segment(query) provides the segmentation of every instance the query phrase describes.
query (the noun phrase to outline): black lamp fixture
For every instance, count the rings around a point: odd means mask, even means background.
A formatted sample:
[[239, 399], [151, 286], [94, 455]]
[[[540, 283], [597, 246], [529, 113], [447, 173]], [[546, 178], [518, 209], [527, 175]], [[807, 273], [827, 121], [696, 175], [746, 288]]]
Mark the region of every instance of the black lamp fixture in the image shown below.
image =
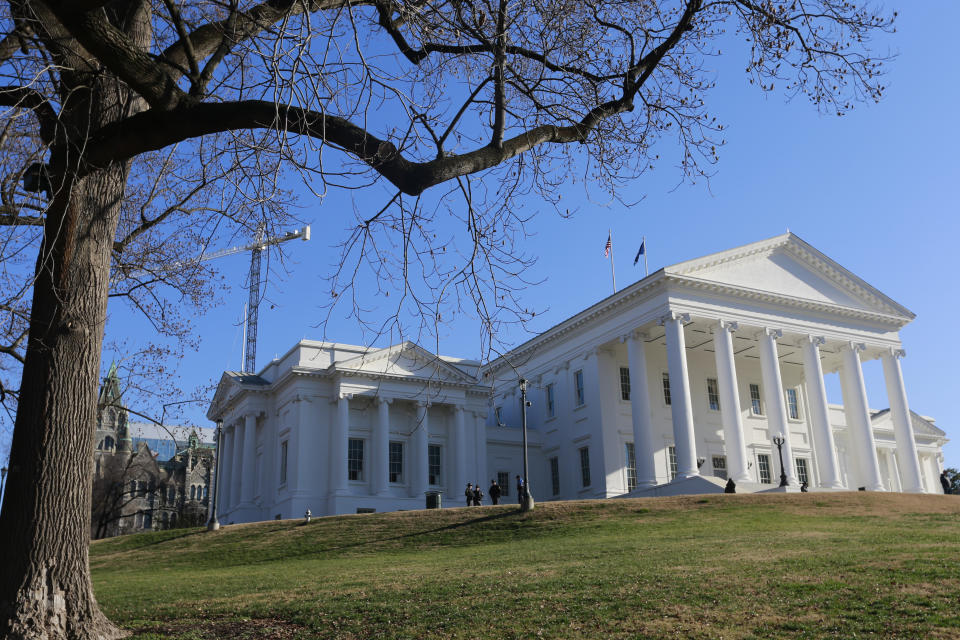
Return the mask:
[[783, 461], [782, 446], [785, 442], [783, 434], [779, 433], [771, 439], [776, 446], [777, 445], [780, 464], [780, 487], [784, 487], [788, 486], [787, 478]]

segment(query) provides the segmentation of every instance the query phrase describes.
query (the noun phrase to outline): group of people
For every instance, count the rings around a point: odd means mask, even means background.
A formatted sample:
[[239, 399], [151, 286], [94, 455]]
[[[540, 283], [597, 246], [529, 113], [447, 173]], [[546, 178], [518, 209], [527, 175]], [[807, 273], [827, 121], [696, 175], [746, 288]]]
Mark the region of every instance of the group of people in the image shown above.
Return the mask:
[[[466, 506], [481, 506], [484, 495], [480, 484], [467, 483], [465, 491]], [[501, 487], [496, 480], [492, 480], [487, 492], [492, 505], [496, 505], [500, 504], [500, 499], [503, 494]], [[526, 489], [522, 476], [516, 475], [518, 503], [523, 504]]]

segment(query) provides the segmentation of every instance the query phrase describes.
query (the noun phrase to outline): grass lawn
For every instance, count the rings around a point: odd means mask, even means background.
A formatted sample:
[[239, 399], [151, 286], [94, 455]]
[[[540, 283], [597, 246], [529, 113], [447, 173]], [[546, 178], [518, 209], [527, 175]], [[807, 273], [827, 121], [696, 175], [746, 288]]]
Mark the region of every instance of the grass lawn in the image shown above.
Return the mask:
[[305, 526], [300, 520], [228, 526], [220, 531], [178, 530], [136, 535], [95, 542], [90, 551], [97, 599], [111, 619], [132, 630], [135, 638], [676, 638], [960, 638], [960, 497], [871, 493], [689, 496], [672, 498], [541, 503], [529, 514], [520, 515], [514, 505], [320, 518]]

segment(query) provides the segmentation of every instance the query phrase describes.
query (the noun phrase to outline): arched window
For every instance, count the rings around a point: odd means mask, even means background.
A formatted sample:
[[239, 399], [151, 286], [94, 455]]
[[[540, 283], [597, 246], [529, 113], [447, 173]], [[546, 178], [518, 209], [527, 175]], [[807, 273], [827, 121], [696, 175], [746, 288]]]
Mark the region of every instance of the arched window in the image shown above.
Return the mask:
[[131, 496], [135, 496], [136, 495], [137, 487], [137, 483], [135, 480], [131, 480], [129, 484], [129, 492]]
[[196, 487], [195, 485], [191, 485], [190, 492], [190, 499], [192, 500], [196, 499], [196, 494], [195, 496], [196, 491]]
[[171, 528], [176, 527], [177, 521], [177, 514], [172, 512], [170, 520], [170, 524]]
[[168, 512], [164, 512], [162, 516], [162, 528], [166, 530], [169, 526], [169, 519], [170, 515]]
[[108, 451], [112, 451], [114, 449], [115, 443], [111, 436], [105, 436], [103, 443], [103, 449]]
[[144, 518], [143, 525], [144, 529], [152, 529], [152, 512], [144, 512]]

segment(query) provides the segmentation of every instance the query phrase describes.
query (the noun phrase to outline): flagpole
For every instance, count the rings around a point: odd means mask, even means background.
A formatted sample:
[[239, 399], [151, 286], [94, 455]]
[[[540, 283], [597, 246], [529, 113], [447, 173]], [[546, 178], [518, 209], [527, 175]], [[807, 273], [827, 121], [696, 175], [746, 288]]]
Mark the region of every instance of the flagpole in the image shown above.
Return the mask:
[[616, 285], [615, 275], [614, 260], [614, 256], [612, 240], [612, 230], [608, 228], [608, 238], [610, 238], [610, 258], [613, 290], [615, 294], [617, 290]]
[[643, 236], [642, 239], [642, 245], [644, 248], [644, 253], [645, 273], [645, 277], [649, 275], [648, 265], [647, 258], [647, 251], [645, 245], [645, 236]]

